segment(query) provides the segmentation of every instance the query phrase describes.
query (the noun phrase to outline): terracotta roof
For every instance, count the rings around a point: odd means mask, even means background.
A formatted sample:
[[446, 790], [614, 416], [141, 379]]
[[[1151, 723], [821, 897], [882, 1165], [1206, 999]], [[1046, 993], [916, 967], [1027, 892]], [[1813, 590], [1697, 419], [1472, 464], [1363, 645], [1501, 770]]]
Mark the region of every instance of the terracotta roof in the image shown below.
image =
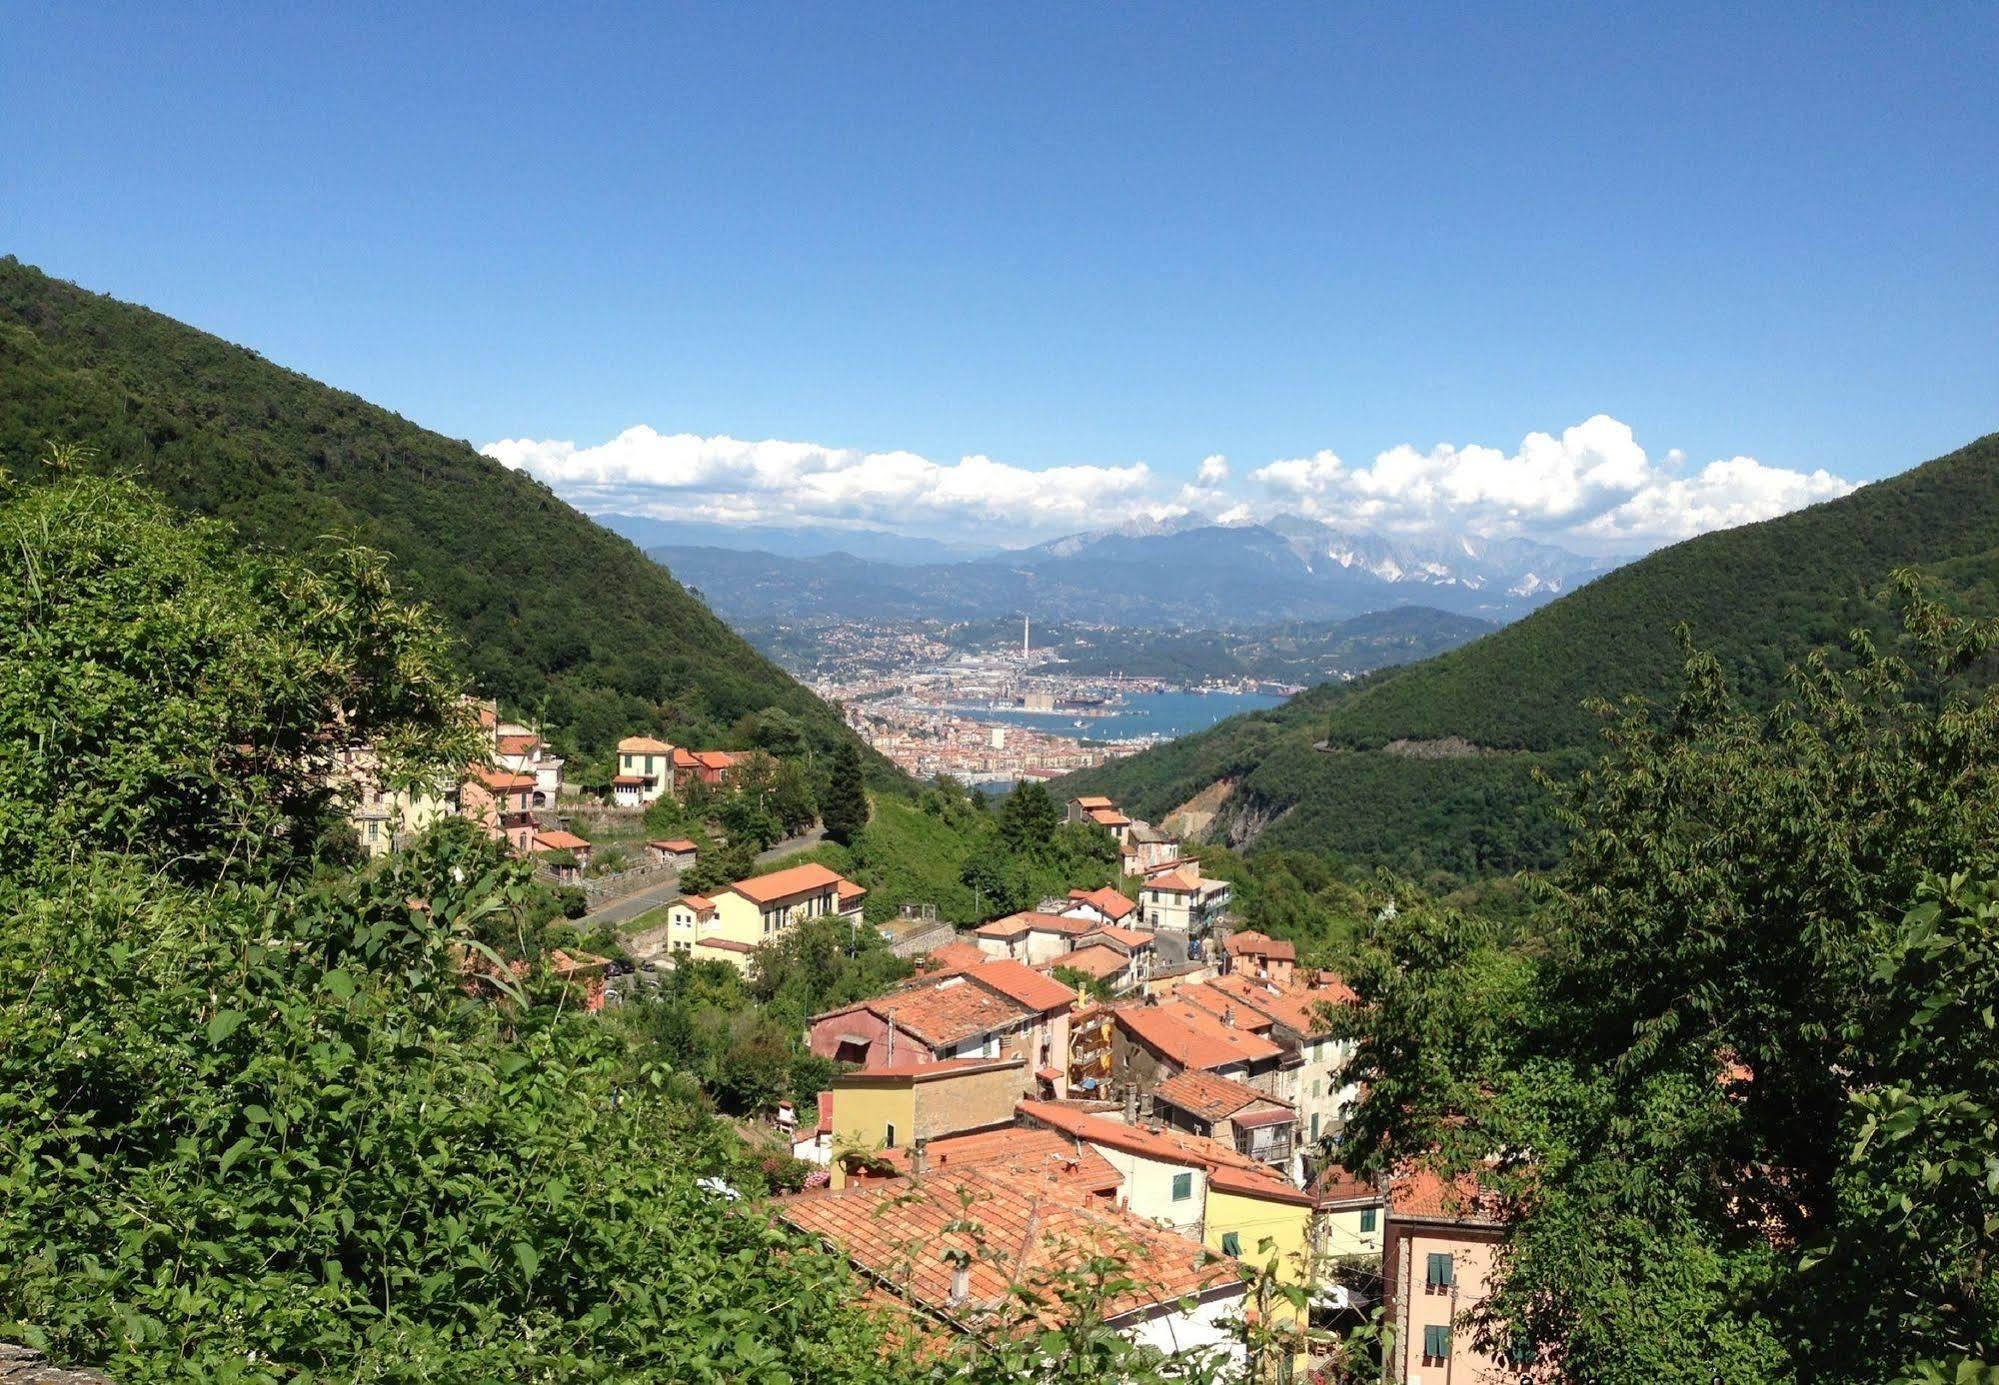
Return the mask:
[[[979, 1167], [1007, 1173], [1019, 1188], [1023, 1180], [1062, 1183], [1094, 1193], [1114, 1193], [1122, 1187], [1122, 1176], [1099, 1152], [1069, 1136], [1050, 1129], [1010, 1126], [1002, 1129], [954, 1135], [929, 1140], [926, 1146], [927, 1170], [932, 1177]], [[880, 1153], [881, 1159], [902, 1173], [907, 1171], [911, 1152], [906, 1146]]]
[[1275, 1200], [1302, 1206], [1312, 1206], [1316, 1201], [1310, 1194], [1270, 1176], [1263, 1176], [1234, 1168], [1221, 1168], [1210, 1172], [1210, 1187], [1226, 1192], [1268, 1200]]
[[1252, 978], [1234, 974], [1215, 978], [1203, 983], [1207, 989], [1257, 1011], [1296, 1032], [1308, 1036], [1320, 1036], [1329, 1032], [1329, 1026], [1317, 1016], [1320, 1007], [1342, 1004], [1342, 995], [1353, 995], [1345, 987], [1310, 989], [1293, 986], [1275, 990]]
[[541, 739], [538, 735], [528, 734], [524, 735], [501, 735], [496, 738], [496, 753], [503, 755], [517, 756], [529, 754], [541, 744]]
[[981, 925], [974, 931], [980, 936], [1003, 938], [1017, 937], [1030, 930], [1075, 936], [1089, 931], [1095, 926], [1090, 921], [1033, 911], [1022, 911]]
[[686, 905], [698, 913], [708, 913], [714, 911], [714, 904], [709, 898], [695, 894], [684, 894], [678, 902]]
[[723, 888], [734, 892], [761, 906], [804, 895], [821, 892], [830, 887], [836, 888], [842, 879], [835, 871], [816, 863], [809, 863], [737, 881]]
[[1097, 938], [1107, 939], [1128, 949], [1142, 949], [1156, 946], [1153, 935], [1139, 930], [1107, 925], [1093, 930], [1084, 936], [1085, 940]]
[[548, 953], [548, 962], [550, 970], [559, 975], [569, 975], [599, 971], [608, 965], [609, 959], [599, 955], [580, 952], [572, 955], [559, 948]]
[[866, 888], [844, 878], [840, 878], [837, 887], [837, 894], [841, 905], [849, 904], [862, 898], [868, 893]]
[[1196, 1006], [1218, 1019], [1228, 1016], [1236, 1027], [1254, 1033], [1261, 1033], [1273, 1027], [1274, 1021], [1269, 1015], [1214, 986], [1211, 980], [1181, 985], [1172, 992], [1174, 998]]
[[1235, 1080], [1213, 1074], [1189, 1070], [1167, 1078], [1155, 1087], [1154, 1094], [1157, 1098], [1210, 1123], [1226, 1118], [1258, 1102], [1268, 1102], [1288, 1111], [1289, 1105]]
[[1072, 889], [1069, 893], [1069, 898], [1095, 906], [1114, 922], [1123, 918], [1136, 911], [1138, 907], [1136, 903], [1113, 888], [1107, 886], [1091, 891]]
[[1016, 1002], [959, 978], [948, 978], [942, 982], [867, 1001], [868, 1010], [934, 1048], [1014, 1026], [1028, 1018], [1030, 1012]]
[[817, 1118], [816, 1134], [827, 1135], [831, 1133], [832, 1127], [834, 1095], [830, 1089], [817, 1093]]
[[1024, 1100], [1016, 1107], [1021, 1116], [1089, 1143], [1106, 1146], [1150, 1160], [1213, 1171], [1231, 1169], [1286, 1190], [1296, 1192], [1274, 1170], [1219, 1141], [1163, 1127], [1156, 1129], [1130, 1125], [1061, 1103]]
[[[840, 1190], [805, 1193], [774, 1202], [774, 1212], [785, 1223], [833, 1243], [861, 1268], [919, 1306], [964, 1322], [1011, 1311], [1021, 1288], [1036, 1294], [1044, 1322], [1060, 1322], [1069, 1311], [1060, 1305], [1057, 1276], [1082, 1271], [1096, 1258], [1116, 1258], [1135, 1282], [1100, 1307], [1111, 1320], [1174, 1311], [1180, 1298], [1219, 1289], [1238, 1295], [1244, 1288], [1232, 1265], [1207, 1253], [1196, 1243], [1059, 1183], [1041, 1185], [1026, 1195], [1000, 1171], [976, 1168], [946, 1177], [860, 1181]], [[952, 1295], [959, 1263], [966, 1268], [963, 1297]]]
[[1175, 999], [1157, 1005], [1127, 1006], [1115, 1011], [1117, 1022], [1152, 1049], [1181, 1066], [1204, 1070], [1279, 1057], [1283, 1051], [1277, 1046], [1240, 1028], [1229, 1028], [1202, 1009]]
[[649, 840], [648, 846], [669, 852], [679, 853], [698, 850], [695, 842], [686, 839]]
[[983, 962], [963, 973], [970, 981], [1038, 1013], [1069, 1010], [1078, 997], [1071, 988], [1017, 961], [1009, 959], [996, 959]]
[[747, 954], [754, 951], [753, 945], [735, 940], [722, 938], [702, 938], [696, 940], [694, 946], [698, 948], [710, 948], [737, 953]]
[[[1020, 1058], [971, 1058], [967, 1057], [922, 1061], [907, 1061], [840, 1074], [833, 1079], [835, 1087], [877, 1079], [909, 1080], [919, 1082], [975, 1071], [997, 1070], [1023, 1067], [1025, 1060]], [[866, 1002], [846, 1009], [871, 1008]], [[836, 1016], [844, 1011], [828, 1012]]]
[[537, 832], [533, 844], [535, 850], [587, 850], [592, 845], [589, 841], [573, 833], [561, 829], [543, 832]]
[[1230, 935], [1224, 942], [1224, 949], [1232, 955], [1243, 956], [1261, 956], [1276, 960], [1296, 961], [1296, 947], [1292, 942], [1276, 940], [1265, 934], [1254, 931], [1245, 931]]
[[1188, 878], [1176, 871], [1146, 880], [1145, 888], [1176, 893], [1196, 893], [1199, 888], [1199, 882]]
[[1328, 1164], [1313, 1182], [1310, 1190], [1321, 1205], [1382, 1201], [1381, 1191], [1373, 1181], [1355, 1174], [1338, 1164]]
[[1130, 819], [1113, 808], [1094, 808], [1087, 810], [1086, 815], [1095, 823], [1109, 827], [1129, 825]]
[[980, 965], [987, 960], [985, 954], [974, 944], [961, 939], [955, 939], [932, 950], [927, 955], [933, 970], [961, 971]]
[[503, 792], [534, 788], [537, 782], [533, 775], [521, 774], [474, 766], [472, 773], [487, 789], [496, 792]]
[[1101, 981], [1128, 968], [1131, 960], [1124, 954], [1106, 946], [1092, 945], [1062, 953], [1042, 965], [1051, 972], [1058, 968], [1070, 968]]
[[1073, 800], [1076, 806], [1086, 810], [1094, 808], [1108, 808], [1114, 806], [1113, 801], [1105, 796], [1093, 795], [1089, 796], [1080, 796]]
[[621, 739], [616, 746], [619, 753], [648, 754], [667, 754], [673, 752], [674, 747], [655, 738], [643, 736], [634, 736]]
[[1298, 1118], [1296, 1112], [1287, 1105], [1279, 1105], [1263, 1110], [1239, 1112], [1232, 1117], [1232, 1124], [1239, 1130], [1294, 1124]]
[[1448, 1181], [1429, 1168], [1404, 1169], [1391, 1178], [1389, 1190], [1389, 1215], [1401, 1218], [1495, 1225], [1504, 1221], [1497, 1195], [1484, 1188], [1474, 1174], [1460, 1175]]
[[612, 782], [614, 786], [640, 786], [654, 782], [654, 776], [625, 775], [614, 776]]

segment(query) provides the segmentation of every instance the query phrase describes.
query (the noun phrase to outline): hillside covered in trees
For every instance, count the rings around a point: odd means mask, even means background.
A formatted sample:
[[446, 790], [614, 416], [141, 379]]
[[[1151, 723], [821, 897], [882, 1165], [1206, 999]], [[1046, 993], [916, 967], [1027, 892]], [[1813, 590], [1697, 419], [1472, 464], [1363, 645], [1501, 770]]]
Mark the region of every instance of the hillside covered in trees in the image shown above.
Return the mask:
[[[1949, 604], [1979, 615], [1999, 607], [1999, 437], [1993, 436], [1837, 500], [1770, 521], [1691, 539], [1619, 569], [1494, 634], [1442, 655], [1341, 687], [1320, 687], [1273, 711], [1231, 719], [1206, 732], [1063, 782], [1075, 790], [1109, 792], [1130, 810], [1156, 820], [1217, 782], [1232, 785], [1212, 833], [1234, 844], [1322, 849], [1420, 874], [1469, 875], [1551, 864], [1561, 839], [1533, 772], [1567, 776], [1595, 742], [1601, 720], [1586, 706], [1591, 700], [1662, 696], [1683, 660], [1674, 632], [1683, 625], [1694, 645], [1714, 652], [1733, 687], [1753, 706], [1770, 706], [1782, 696], [1784, 669], [1814, 647], [1842, 643], [1857, 628], [1881, 633], [1892, 623], [1884, 592], [1896, 570], [1912, 569]], [[1990, 677], [1988, 662], [1967, 676]]]
[[[38, 479], [50, 440], [89, 449], [77, 466], [137, 476], [181, 510], [223, 519], [256, 545], [302, 556], [324, 552], [328, 535], [388, 553], [397, 585], [437, 611], [460, 644], [458, 659], [470, 685], [517, 713], [544, 720], [570, 750], [602, 755], [623, 734], [658, 731], [695, 743], [720, 744], [740, 717], [776, 706], [799, 718], [815, 748], [829, 750], [848, 736], [834, 712], [752, 648], [638, 548], [591, 522], [537, 481], [351, 394], [326, 386], [165, 316], [61, 282], [11, 257], [0, 258], [0, 462], [21, 482]], [[884, 782], [894, 774], [884, 761], [869, 755], [872, 776]]]

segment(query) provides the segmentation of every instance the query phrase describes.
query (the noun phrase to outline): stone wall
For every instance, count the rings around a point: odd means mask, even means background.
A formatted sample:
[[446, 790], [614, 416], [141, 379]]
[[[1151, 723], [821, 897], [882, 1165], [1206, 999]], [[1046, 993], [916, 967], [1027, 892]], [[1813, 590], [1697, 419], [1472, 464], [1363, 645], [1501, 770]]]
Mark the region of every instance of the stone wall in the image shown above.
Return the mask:
[[0, 1385], [113, 1385], [109, 1378], [93, 1371], [64, 1369], [53, 1366], [38, 1352], [22, 1346], [0, 1343]]

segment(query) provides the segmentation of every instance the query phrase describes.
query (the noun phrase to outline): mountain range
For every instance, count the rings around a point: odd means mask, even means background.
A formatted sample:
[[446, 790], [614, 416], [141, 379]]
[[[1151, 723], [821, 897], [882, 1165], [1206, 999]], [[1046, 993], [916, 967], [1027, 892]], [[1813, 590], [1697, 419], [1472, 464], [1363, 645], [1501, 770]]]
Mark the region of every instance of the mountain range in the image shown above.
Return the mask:
[[[59, 281], [9, 256], [0, 259], [0, 464], [31, 485], [43, 471], [39, 459], [50, 439], [88, 447], [93, 467], [135, 475], [181, 509], [226, 520], [250, 543], [310, 556], [330, 535], [384, 551], [401, 590], [427, 602], [457, 636], [469, 686], [544, 724], [568, 751], [604, 754], [621, 735], [664, 732], [692, 743], [726, 743], [732, 724], [749, 713], [780, 706], [824, 749], [852, 736], [834, 711], [757, 652], [631, 543], [599, 527], [530, 477], [389, 412], [168, 317]], [[881, 782], [899, 778], [885, 760], [868, 756]]]
[[1257, 524], [1196, 523], [1145, 530], [1121, 529], [1074, 535], [1023, 549], [949, 562], [916, 561], [893, 539], [868, 546], [868, 556], [803, 548], [778, 552], [711, 545], [657, 545], [647, 550], [731, 621], [752, 622], [787, 617], [971, 620], [1027, 613], [1038, 619], [1161, 628], [1237, 629], [1299, 621], [1337, 620], [1412, 604], [1497, 622], [1518, 617], [1615, 564], [1617, 560], [1584, 556], [1524, 539], [1487, 540], [1460, 534], [1401, 536], [1340, 529], [1299, 516], [1280, 516]]
[[[1895, 619], [1885, 591], [1897, 570], [1912, 569], [1939, 598], [1969, 615], [1999, 615], [1999, 433], [1846, 496], [1782, 517], [1685, 541], [1610, 572], [1502, 629], [1444, 654], [1347, 684], [1321, 686], [1270, 712], [1231, 718], [1204, 732], [1061, 782], [1068, 792], [1109, 792], [1136, 815], [1159, 821], [1184, 807], [1208, 838], [1241, 847], [1302, 847], [1395, 867], [1412, 875], [1456, 879], [1549, 864], [1562, 841], [1537, 770], [1563, 777], [1587, 762], [1602, 727], [1585, 700], [1670, 697], [1682, 663], [1675, 627], [1718, 656], [1738, 693], [1751, 706], [1768, 706], [1783, 693], [1785, 670], [1815, 648], [1841, 645], [1856, 628], [1888, 639]], [[1999, 661], [1988, 656], [1980, 676], [1999, 675]]]

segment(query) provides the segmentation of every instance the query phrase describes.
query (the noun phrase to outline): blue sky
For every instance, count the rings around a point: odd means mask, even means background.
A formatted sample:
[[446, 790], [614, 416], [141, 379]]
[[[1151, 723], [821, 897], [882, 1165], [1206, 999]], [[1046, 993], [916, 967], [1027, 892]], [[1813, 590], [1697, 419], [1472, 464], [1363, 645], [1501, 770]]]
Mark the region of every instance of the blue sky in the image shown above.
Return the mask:
[[913, 525], [1022, 538], [1139, 510], [1236, 515], [1278, 505], [1382, 525], [1447, 524], [1629, 546], [1823, 497], [1999, 429], [1999, 6], [1622, 7], [730, 6], [700, 9], [402, 8], [11, 7], [0, 69], [0, 249], [96, 289], [146, 303], [482, 446], [496, 441], [588, 507]]

